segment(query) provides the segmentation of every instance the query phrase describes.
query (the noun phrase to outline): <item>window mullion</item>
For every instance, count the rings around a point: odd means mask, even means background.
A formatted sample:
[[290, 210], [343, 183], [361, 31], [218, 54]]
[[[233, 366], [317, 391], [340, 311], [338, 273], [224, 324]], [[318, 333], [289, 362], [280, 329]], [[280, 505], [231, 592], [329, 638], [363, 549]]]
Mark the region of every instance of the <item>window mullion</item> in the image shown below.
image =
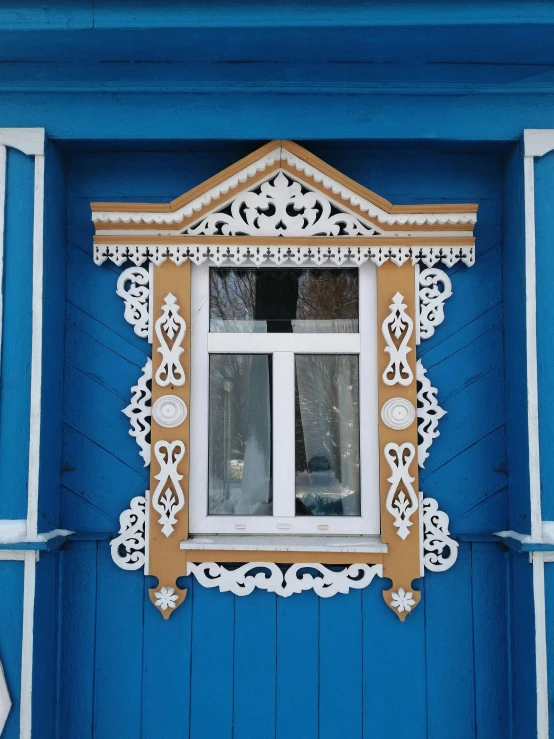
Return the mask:
[[273, 455], [273, 515], [281, 517], [293, 517], [295, 513], [295, 359], [294, 352], [273, 352], [273, 439], [272, 443]]

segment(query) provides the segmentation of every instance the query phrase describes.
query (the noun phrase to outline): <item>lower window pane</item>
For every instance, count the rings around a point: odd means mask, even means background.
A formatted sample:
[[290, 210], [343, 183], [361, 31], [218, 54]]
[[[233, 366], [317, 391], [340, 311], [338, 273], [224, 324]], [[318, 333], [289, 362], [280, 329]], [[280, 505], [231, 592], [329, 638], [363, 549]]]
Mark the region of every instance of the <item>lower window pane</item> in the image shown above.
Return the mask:
[[297, 355], [295, 376], [296, 410], [296, 515], [360, 515], [360, 452], [358, 355]]
[[272, 515], [271, 432], [271, 357], [267, 355], [211, 354], [210, 359], [209, 462], [209, 515]]

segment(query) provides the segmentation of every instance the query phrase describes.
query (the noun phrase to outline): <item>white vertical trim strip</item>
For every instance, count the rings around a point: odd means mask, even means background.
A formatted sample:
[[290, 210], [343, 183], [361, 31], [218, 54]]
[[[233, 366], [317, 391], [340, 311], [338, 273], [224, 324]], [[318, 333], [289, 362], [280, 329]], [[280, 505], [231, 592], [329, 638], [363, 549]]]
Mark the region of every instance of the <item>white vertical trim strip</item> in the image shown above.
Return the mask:
[[3, 331], [3, 276], [4, 254], [5, 207], [6, 182], [7, 172], [7, 153], [5, 145], [0, 145], [0, 378], [1, 376], [2, 337]]
[[23, 624], [20, 707], [20, 739], [31, 739], [32, 725], [32, 688], [33, 666], [33, 645], [34, 609], [37, 553], [33, 551], [26, 551], [24, 558], [24, 584], [23, 607]]
[[414, 266], [415, 294], [415, 324], [416, 330], [415, 334], [416, 340], [416, 346], [420, 345], [421, 340], [420, 337], [420, 317], [421, 313], [420, 296], [419, 275], [420, 277], [420, 263], [416, 262]]
[[530, 506], [531, 528], [531, 536], [534, 541], [542, 541], [539, 434], [538, 411], [537, 333], [536, 326], [536, 253], [535, 228], [534, 159], [525, 155], [524, 160], [525, 245], [526, 297], [526, 350], [527, 372], [527, 403], [529, 450]]
[[208, 344], [209, 320], [209, 264], [194, 266], [191, 275], [191, 351], [190, 382], [191, 387], [189, 415], [190, 423], [189, 461], [189, 531], [194, 534], [198, 526], [208, 515], [208, 433], [209, 411], [209, 367]]
[[545, 587], [544, 574], [544, 553], [535, 551], [532, 556], [534, 605], [535, 609], [535, 637], [537, 705], [537, 739], [549, 739], [548, 673], [547, 668]]
[[[273, 516], [294, 517], [295, 513], [295, 356], [293, 352], [278, 352], [273, 353], [273, 421], [272, 425], [273, 475]], [[289, 493], [286, 497], [283, 492]]]
[[40, 456], [41, 394], [42, 364], [42, 330], [43, 294], [43, 237], [44, 205], [44, 155], [37, 155], [35, 159], [33, 240], [32, 316], [31, 378], [30, 399], [30, 429], [29, 452], [27, 531], [29, 537], [33, 538], [37, 537], [38, 525], [39, 466]]
[[361, 511], [365, 532], [374, 535], [380, 534], [379, 464], [379, 417], [378, 390], [378, 350], [377, 295], [377, 268], [373, 263], [367, 262], [359, 267], [359, 328], [361, 340], [359, 363], [360, 450], [361, 496]]

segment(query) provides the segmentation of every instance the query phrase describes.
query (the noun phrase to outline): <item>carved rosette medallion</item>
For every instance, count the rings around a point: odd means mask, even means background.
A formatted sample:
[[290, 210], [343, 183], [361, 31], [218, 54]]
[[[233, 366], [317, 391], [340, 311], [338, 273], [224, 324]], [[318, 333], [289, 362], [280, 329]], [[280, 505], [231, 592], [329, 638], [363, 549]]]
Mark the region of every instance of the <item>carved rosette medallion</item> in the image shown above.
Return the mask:
[[164, 395], [157, 399], [152, 409], [152, 414], [156, 423], [165, 428], [173, 428], [177, 427], [183, 423], [187, 416], [187, 409], [186, 405], [182, 399], [175, 395]]
[[381, 417], [384, 423], [390, 428], [394, 430], [403, 430], [409, 427], [414, 421], [416, 416], [416, 412], [412, 403], [405, 398], [399, 397], [389, 398], [383, 405], [381, 412]]

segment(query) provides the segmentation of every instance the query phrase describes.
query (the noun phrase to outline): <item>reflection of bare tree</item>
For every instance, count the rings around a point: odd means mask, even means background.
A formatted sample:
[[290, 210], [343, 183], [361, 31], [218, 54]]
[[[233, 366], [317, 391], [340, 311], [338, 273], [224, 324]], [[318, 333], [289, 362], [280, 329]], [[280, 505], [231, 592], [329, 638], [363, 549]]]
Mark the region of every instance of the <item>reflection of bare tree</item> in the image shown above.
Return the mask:
[[[210, 269], [210, 317], [227, 321], [240, 320], [325, 320], [358, 318], [358, 274], [356, 269], [252, 269]], [[264, 292], [265, 301], [260, 301], [260, 289]]]

